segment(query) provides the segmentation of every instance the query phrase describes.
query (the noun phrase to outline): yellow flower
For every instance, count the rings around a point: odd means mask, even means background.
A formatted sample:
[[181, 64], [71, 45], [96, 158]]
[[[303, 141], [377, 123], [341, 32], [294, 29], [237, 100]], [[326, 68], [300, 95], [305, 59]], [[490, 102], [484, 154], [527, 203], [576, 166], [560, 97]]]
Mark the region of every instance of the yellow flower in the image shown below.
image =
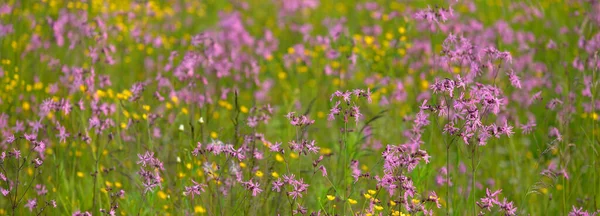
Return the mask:
[[308, 67], [304, 66], [301, 66], [297, 68], [297, 71], [300, 73], [306, 73], [308, 71]]
[[372, 195], [376, 194], [376, 191], [374, 190], [368, 190], [368, 193]]
[[206, 213], [206, 209], [201, 206], [196, 206], [194, 207], [194, 211], [195, 213], [199, 213], [201, 214]]
[[278, 74], [278, 78], [282, 80], [285, 79], [286, 79], [287, 75], [286, 73], [282, 71], [283, 72], [279, 72]]
[[324, 118], [325, 117], [325, 113], [321, 111], [317, 112], [318, 119], [319, 118]]
[[331, 63], [331, 67], [334, 69], [338, 69], [341, 65], [340, 62], [336, 61], [334, 61]]
[[272, 177], [277, 178], [279, 178], [279, 174], [277, 172], [273, 172], [271, 173]]
[[95, 94], [98, 98], [101, 98], [106, 96], [106, 92], [102, 91], [103, 90], [98, 89]]
[[244, 113], [248, 113], [248, 111], [249, 111], [247, 107], [243, 106], [241, 106], [240, 109], [241, 112]]
[[374, 208], [379, 211], [383, 210], [383, 207], [378, 205], [377, 206], [376, 204]]
[[333, 153], [331, 152], [333, 151], [329, 148], [321, 148], [320, 151], [321, 154], [326, 155]]
[[373, 44], [374, 40], [374, 37], [370, 36], [366, 36], [365, 35], [364, 40], [367, 45], [369, 45]]
[[217, 133], [213, 131], [214, 132], [211, 132], [210, 136], [214, 139], [215, 139], [219, 136], [218, 135]]
[[458, 74], [460, 73], [460, 68], [458, 67], [454, 67], [452, 68], [453, 72], [453, 73]]
[[398, 30], [398, 31], [400, 34], [404, 34], [406, 30], [405, 29], [404, 27], [400, 27]]
[[401, 48], [402, 49], [398, 49], [398, 54], [402, 56], [404, 56], [406, 54], [406, 50]]
[[394, 36], [393, 35], [393, 34], [388, 32], [388, 33], [385, 34], [385, 36], [387, 40], [392, 40]]
[[290, 152], [290, 157], [293, 159], [297, 159], [299, 157], [298, 154], [297, 154], [293, 152], [291, 154]]
[[28, 102], [24, 102], [22, 105], [23, 110], [28, 111], [30, 110], [30, 104]]
[[84, 173], [82, 172], [77, 172], [77, 176], [81, 178], [84, 177]]
[[259, 171], [256, 171], [255, 175], [258, 177], [263, 177], [263, 172]]
[[172, 102], [176, 104], [180, 103], [179, 102], [178, 97], [174, 96], [172, 96], [171, 99]]
[[423, 79], [422, 81], [421, 79], [420, 86], [422, 90], [425, 90], [429, 88], [429, 85], [428, 81]]
[[243, 162], [240, 162], [239, 164], [241, 168], [245, 168], [246, 166], [247, 165]]
[[353, 199], [348, 199], [348, 202], [353, 205], [357, 203], [357, 201]]
[[366, 193], [365, 192], [364, 196], [366, 199], [370, 199], [372, 196], [370, 194]]
[[333, 201], [335, 198], [335, 196], [329, 195], [327, 195], [327, 199], [331, 201]]
[[160, 191], [159, 190], [158, 195], [161, 199], [167, 199], [167, 194], [162, 191]]
[[276, 160], [279, 162], [283, 162], [284, 160], [284, 159], [280, 154], [276, 154]]
[[43, 88], [43, 83], [39, 82], [36, 82], [34, 85], [34, 89], [37, 90], [39, 90]]

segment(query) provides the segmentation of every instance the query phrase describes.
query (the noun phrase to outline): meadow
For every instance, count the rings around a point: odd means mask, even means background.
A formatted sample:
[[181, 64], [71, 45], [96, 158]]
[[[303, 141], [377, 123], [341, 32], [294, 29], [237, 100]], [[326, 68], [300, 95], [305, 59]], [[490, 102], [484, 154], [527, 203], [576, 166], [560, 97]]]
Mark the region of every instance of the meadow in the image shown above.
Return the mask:
[[427, 1], [381, 0], [1, 0], [0, 13], [0, 215], [397, 215], [554, 215], [587, 216], [600, 214], [600, 110], [598, 68], [600, 64], [600, 1], [590, 0], [505, 1], [501, 0]]

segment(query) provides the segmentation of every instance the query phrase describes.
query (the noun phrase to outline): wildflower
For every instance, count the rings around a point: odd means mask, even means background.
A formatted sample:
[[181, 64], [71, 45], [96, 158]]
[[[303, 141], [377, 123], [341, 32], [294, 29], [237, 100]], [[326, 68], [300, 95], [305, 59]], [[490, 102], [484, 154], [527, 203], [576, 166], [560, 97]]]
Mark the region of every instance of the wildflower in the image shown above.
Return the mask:
[[428, 197], [427, 197], [426, 201], [435, 203], [437, 208], [440, 208], [441, 206], [439, 202], [440, 199], [435, 192], [431, 191], [433, 192], [430, 192]]
[[559, 141], [562, 141], [562, 136], [559, 131], [556, 127], [550, 127], [549, 136], [550, 137], [552, 137]]
[[21, 156], [21, 152], [19, 150], [15, 149], [13, 149], [13, 151], [9, 153], [9, 156], [12, 156], [16, 158], [17, 159], [19, 159]]
[[92, 216], [92, 214], [88, 212], [83, 212], [77, 211], [73, 213], [72, 216]]
[[504, 198], [503, 202], [499, 204], [500, 208], [504, 211], [505, 215], [509, 215], [512, 216], [516, 215], [516, 210], [518, 209], [514, 206], [513, 202], [507, 202], [507, 200], [508, 199]]
[[15, 134], [11, 134], [6, 138], [5, 142], [8, 144], [12, 144], [16, 139], [14, 135]]
[[556, 98], [552, 99], [546, 106], [547, 109], [553, 110], [555, 109], [557, 105], [562, 105], [563, 103], [562, 101]]
[[306, 116], [302, 115], [296, 116], [294, 112], [290, 112], [285, 116], [290, 120], [290, 124], [294, 125], [295, 126], [306, 126], [314, 124], [315, 121], [310, 119]]
[[262, 188], [261, 190], [259, 182], [255, 183], [251, 180], [249, 181], [244, 183], [247, 189], [251, 191], [252, 195], [252, 196], [256, 196], [260, 193], [262, 192]]
[[35, 158], [33, 161], [34, 165], [35, 163], [35, 168], [36, 168], [40, 167], [43, 163], [43, 161], [39, 158]]
[[519, 78], [513, 70], [511, 69], [509, 74], [508, 72], [509, 79], [510, 81], [513, 86], [520, 89], [521, 87], [521, 83]]
[[327, 195], [327, 199], [331, 201], [333, 201], [336, 197], [331, 195]]
[[71, 134], [67, 133], [64, 127], [59, 125], [57, 128], [58, 128], [59, 132], [60, 133], [56, 136], [59, 137], [59, 141], [62, 143], [65, 143], [66, 141], [66, 137], [67, 139], [70, 135]]
[[138, 82], [133, 85], [130, 90], [131, 94], [131, 96], [129, 99], [129, 101], [136, 101], [141, 97], [141, 93], [143, 92], [145, 88], [145, 84], [143, 83]]
[[499, 205], [500, 203], [498, 200], [497, 196], [501, 193], [502, 190], [501, 189], [493, 192], [491, 192], [488, 187], [486, 190], [486, 195], [485, 197], [480, 199], [477, 203], [478, 206], [483, 209], [488, 209], [486, 210], [491, 211], [491, 208], [495, 206], [493, 205]]
[[204, 207], [200, 206], [195, 206], [194, 208], [194, 212], [197, 213], [206, 213], [206, 209]]
[[277, 179], [277, 180], [272, 182], [272, 190], [274, 191], [279, 192], [281, 191], [281, 187], [285, 184], [284, 183], [281, 179]]
[[276, 154], [275, 157], [276, 161], [279, 162], [284, 162], [285, 160], [281, 154]]
[[327, 170], [326, 169], [322, 164], [319, 168], [319, 169], [322, 173], [323, 177], [327, 177]]
[[205, 190], [206, 185], [204, 184], [200, 184], [192, 180], [193, 185], [189, 187], [187, 185], [183, 194], [186, 196], [191, 195], [192, 199], [194, 198], [194, 195], [200, 195], [202, 191], [203, 193]]
[[30, 212], [33, 212], [33, 209], [37, 208], [37, 201], [35, 198], [33, 199], [28, 200], [27, 204], [25, 204], [25, 207], [29, 208]]
[[281, 142], [277, 142], [274, 144], [272, 144], [268, 146], [270, 150], [270, 151], [275, 152], [280, 152], [282, 151], [280, 147], [282, 143]]
[[303, 215], [307, 213], [307, 209], [306, 208], [302, 206], [298, 203], [298, 206], [296, 210], [292, 210], [294, 211], [292, 212], [294, 215], [297, 214], [301, 214]]
[[154, 153], [148, 151], [144, 154], [138, 154], [139, 162], [138, 160], [137, 164], [141, 164], [140, 171], [137, 172], [142, 178], [143, 185], [145, 189], [144, 192], [148, 192], [152, 190], [157, 187], [162, 187], [160, 183], [161, 179], [159, 170], [164, 170], [163, 164], [161, 161], [154, 157]]
[[[352, 160], [350, 166], [352, 170], [352, 175], [356, 182], [358, 181], [361, 174], [361, 170], [358, 168], [359, 162], [356, 160]], [[372, 194], [374, 194], [373, 192]]]
[[5, 189], [0, 187], [0, 194], [1, 192], [4, 197], [5, 197], [10, 193], [10, 189]]

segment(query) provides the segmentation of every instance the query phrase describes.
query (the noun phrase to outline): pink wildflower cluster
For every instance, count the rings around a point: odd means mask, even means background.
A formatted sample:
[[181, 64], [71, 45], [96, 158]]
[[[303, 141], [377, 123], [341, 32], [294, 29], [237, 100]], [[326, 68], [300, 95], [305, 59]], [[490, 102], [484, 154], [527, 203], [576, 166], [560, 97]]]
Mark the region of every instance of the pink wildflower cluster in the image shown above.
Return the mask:
[[138, 154], [139, 162], [138, 160], [137, 164], [141, 164], [140, 170], [138, 173], [142, 179], [142, 184], [144, 188], [145, 193], [152, 191], [157, 187], [161, 187], [162, 189], [161, 182], [162, 180], [160, 174], [160, 170], [164, 170], [163, 163], [159, 159], [154, 157], [154, 153], [148, 151], [143, 154]]

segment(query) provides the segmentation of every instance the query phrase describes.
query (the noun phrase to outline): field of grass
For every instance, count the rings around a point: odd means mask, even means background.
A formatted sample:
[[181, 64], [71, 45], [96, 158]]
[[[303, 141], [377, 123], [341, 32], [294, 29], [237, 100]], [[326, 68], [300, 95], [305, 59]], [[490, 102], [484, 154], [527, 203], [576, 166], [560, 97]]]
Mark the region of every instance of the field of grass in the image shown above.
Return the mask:
[[600, 110], [598, 68], [600, 64], [600, 2], [587, 0], [512, 1], [293, 0], [1, 0], [0, 13], [0, 215], [460, 215], [600, 215]]

